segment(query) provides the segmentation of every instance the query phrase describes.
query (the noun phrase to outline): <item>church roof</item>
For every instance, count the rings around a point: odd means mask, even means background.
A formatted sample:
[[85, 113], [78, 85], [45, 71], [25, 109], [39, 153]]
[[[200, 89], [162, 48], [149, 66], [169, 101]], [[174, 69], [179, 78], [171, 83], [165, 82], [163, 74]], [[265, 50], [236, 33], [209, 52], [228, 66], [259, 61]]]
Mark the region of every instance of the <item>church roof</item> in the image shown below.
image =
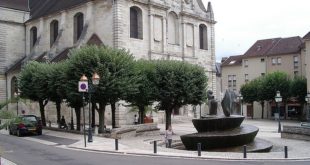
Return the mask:
[[20, 70], [21, 70], [21, 67], [23, 62], [26, 57], [27, 56], [23, 56], [23, 57], [15, 62], [15, 64], [14, 64], [6, 70], [6, 73], [9, 73], [13, 71]]
[[30, 20], [33, 20], [44, 16], [58, 12], [64, 10], [86, 3], [93, 0], [30, 0]]
[[70, 50], [73, 48], [71, 47], [65, 49], [64, 50], [54, 57], [50, 62], [59, 62], [65, 60], [69, 58], [69, 55], [68, 57]]
[[28, 0], [0, 0], [0, 7], [8, 8], [18, 10], [25, 11], [29, 11], [28, 4]]

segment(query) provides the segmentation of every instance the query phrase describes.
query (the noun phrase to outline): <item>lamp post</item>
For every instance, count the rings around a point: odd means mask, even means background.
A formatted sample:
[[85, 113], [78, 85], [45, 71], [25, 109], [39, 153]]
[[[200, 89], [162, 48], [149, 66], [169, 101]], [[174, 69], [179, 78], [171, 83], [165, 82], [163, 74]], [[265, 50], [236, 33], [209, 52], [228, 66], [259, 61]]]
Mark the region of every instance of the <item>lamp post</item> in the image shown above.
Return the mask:
[[307, 120], [309, 120], [310, 116], [309, 107], [308, 107], [310, 103], [310, 93], [309, 91], [305, 97], [305, 100], [307, 104], [307, 109], [306, 107], [307, 111]]
[[[87, 84], [87, 90], [86, 88], [84, 92], [83, 92], [83, 96], [85, 91], [86, 92], [88, 92], [89, 96], [89, 121], [88, 125], [89, 123], [88, 134], [88, 142], [93, 142], [92, 135], [91, 117], [91, 93], [94, 93], [95, 89], [94, 90], [94, 86], [97, 86], [99, 83], [100, 78], [98, 74], [95, 72], [92, 77], [91, 82], [84, 74], [81, 78], [80, 81], [88, 83]], [[84, 121], [84, 129], [85, 127], [85, 118], [84, 107], [83, 105]], [[84, 98], [84, 96], [82, 97]]]
[[89, 82], [89, 91], [88, 89], [89, 97], [89, 122], [88, 137], [88, 142], [93, 142], [92, 135], [91, 117], [91, 109], [92, 111], [91, 104], [92, 104], [91, 99], [91, 94], [95, 92], [94, 86], [97, 86], [99, 84], [100, 76], [95, 72], [92, 77], [92, 82]]
[[84, 93], [88, 91], [88, 83], [87, 78], [84, 74], [80, 79], [79, 84], [78, 82], [78, 86], [79, 92], [82, 92], [82, 99], [83, 103], [82, 101], [83, 109], [83, 127], [84, 143], [85, 148], [86, 146], [86, 141], [85, 126], [85, 116], [84, 101], [85, 100]]
[[242, 97], [241, 92], [237, 97], [238, 101], [239, 100], [241, 107], [241, 114], [243, 117], [243, 95]]
[[18, 106], [19, 96], [19, 92], [17, 91], [18, 92], [14, 92], [14, 96], [16, 99], [16, 104], [17, 106], [16, 113], [18, 117], [19, 108]]
[[280, 91], [277, 91], [275, 98], [276, 104], [277, 102], [278, 116], [279, 114], [278, 121], [278, 133], [282, 132], [281, 131], [281, 127], [280, 116], [280, 110], [279, 103], [282, 102], [282, 96], [280, 95]]

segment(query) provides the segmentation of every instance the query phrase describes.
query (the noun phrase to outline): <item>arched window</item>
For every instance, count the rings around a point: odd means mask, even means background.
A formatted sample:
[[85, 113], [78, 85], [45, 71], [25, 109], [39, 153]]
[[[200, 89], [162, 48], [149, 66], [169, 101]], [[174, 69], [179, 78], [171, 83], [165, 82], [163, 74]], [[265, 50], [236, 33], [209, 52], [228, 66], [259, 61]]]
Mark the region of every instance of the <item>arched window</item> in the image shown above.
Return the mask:
[[170, 12], [168, 16], [168, 43], [173, 44], [178, 44], [179, 42], [179, 33], [178, 18], [176, 14], [177, 13], [171, 12]]
[[17, 78], [14, 76], [11, 80], [11, 98], [14, 98], [15, 97], [14, 94], [15, 93], [19, 92], [18, 91], [18, 85]]
[[206, 25], [202, 24], [200, 25], [199, 26], [199, 35], [200, 45], [200, 49], [202, 49], [207, 50], [208, 48], [208, 40], [207, 29]]
[[74, 17], [74, 42], [78, 41], [80, 38], [83, 30], [84, 24], [84, 17], [83, 13], [77, 13]]
[[58, 29], [59, 31], [58, 27], [59, 28], [58, 24], [59, 24], [57, 20], [53, 20], [50, 24], [50, 46], [52, 46], [56, 40], [58, 36]]
[[135, 6], [130, 8], [130, 38], [144, 39], [143, 38], [143, 28], [142, 17], [142, 13], [141, 9]]
[[36, 27], [32, 27], [30, 30], [30, 48], [32, 49], [36, 43], [37, 39], [37, 28]]

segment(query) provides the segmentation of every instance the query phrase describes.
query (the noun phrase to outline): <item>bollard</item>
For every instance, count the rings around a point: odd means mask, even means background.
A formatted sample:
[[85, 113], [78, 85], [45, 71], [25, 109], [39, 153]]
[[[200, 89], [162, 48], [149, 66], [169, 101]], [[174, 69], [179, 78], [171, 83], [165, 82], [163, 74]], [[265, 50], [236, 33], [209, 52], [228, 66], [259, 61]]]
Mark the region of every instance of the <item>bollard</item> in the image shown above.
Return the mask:
[[201, 156], [201, 143], [197, 143], [198, 156]]
[[118, 139], [115, 139], [115, 149], [117, 152], [118, 148]]
[[154, 141], [154, 152], [156, 155], [157, 151], [157, 141]]
[[285, 146], [284, 147], [285, 158], [288, 158], [288, 148], [289, 147]]
[[246, 150], [247, 146], [245, 144], [243, 147], [243, 158], [247, 158], [247, 148]]

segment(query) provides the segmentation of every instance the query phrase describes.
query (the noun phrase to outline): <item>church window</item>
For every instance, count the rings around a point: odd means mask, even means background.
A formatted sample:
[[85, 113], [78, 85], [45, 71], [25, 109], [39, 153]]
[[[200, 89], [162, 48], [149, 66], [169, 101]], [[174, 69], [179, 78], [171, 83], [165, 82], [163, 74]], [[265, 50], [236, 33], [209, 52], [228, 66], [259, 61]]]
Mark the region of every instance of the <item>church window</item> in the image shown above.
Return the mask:
[[84, 23], [84, 17], [83, 13], [77, 13], [74, 17], [74, 42], [75, 42], [79, 40], [83, 31]]
[[33, 48], [36, 43], [37, 39], [37, 28], [36, 27], [32, 27], [30, 30], [30, 44], [31, 50]]
[[199, 35], [200, 45], [200, 49], [202, 49], [207, 50], [208, 48], [208, 43], [207, 39], [208, 41], [207, 29], [206, 25], [202, 24], [200, 25], [199, 26]]
[[171, 12], [170, 12], [168, 16], [168, 43], [173, 44], [178, 44], [179, 42], [179, 33], [178, 18], [176, 14], [177, 13]]
[[143, 30], [142, 17], [142, 13], [141, 9], [135, 6], [130, 8], [130, 38], [134, 38], [141, 39], [143, 38]]
[[11, 80], [11, 98], [14, 98], [15, 97], [14, 94], [15, 93], [19, 92], [18, 91], [18, 82], [16, 77], [14, 76]]
[[56, 40], [58, 36], [58, 22], [57, 20], [53, 20], [50, 24], [50, 46], [52, 46]]

